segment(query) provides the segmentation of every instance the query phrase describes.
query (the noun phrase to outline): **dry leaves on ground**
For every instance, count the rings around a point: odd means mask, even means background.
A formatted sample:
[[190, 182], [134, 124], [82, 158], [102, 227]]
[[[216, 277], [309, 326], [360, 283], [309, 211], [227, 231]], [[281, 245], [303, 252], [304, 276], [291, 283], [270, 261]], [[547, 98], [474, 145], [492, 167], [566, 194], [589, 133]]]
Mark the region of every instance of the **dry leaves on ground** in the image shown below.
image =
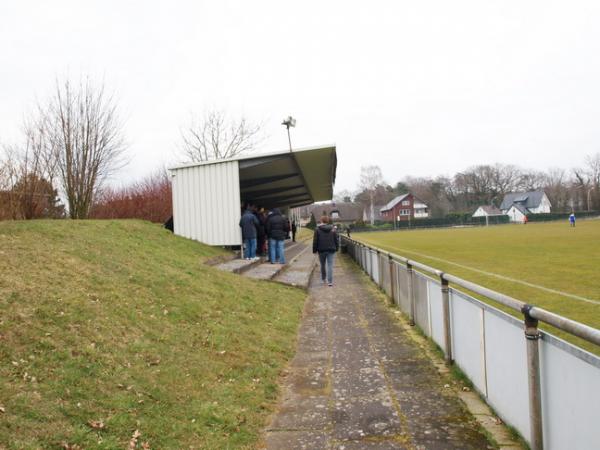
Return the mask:
[[103, 421], [101, 420], [96, 421], [92, 420], [91, 420], [87, 422], [88, 426], [89, 426], [93, 429], [98, 430], [104, 430], [106, 427]]

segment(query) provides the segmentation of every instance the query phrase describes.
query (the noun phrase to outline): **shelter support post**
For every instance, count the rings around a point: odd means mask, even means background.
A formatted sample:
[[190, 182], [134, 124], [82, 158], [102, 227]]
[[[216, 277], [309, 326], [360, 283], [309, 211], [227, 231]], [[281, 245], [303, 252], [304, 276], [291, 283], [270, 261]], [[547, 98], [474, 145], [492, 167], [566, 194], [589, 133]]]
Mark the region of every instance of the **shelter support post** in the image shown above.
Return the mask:
[[408, 261], [406, 264], [408, 283], [408, 297], [410, 306], [409, 317], [409, 324], [414, 327], [415, 324], [415, 302], [414, 287], [414, 283], [413, 266]]
[[527, 352], [528, 387], [529, 397], [530, 421], [530, 445], [532, 450], [543, 450], [543, 439], [542, 418], [541, 395], [540, 362], [539, 355], [539, 344], [540, 334], [538, 328], [538, 320], [530, 316], [531, 305], [526, 305], [521, 309], [524, 315], [525, 333]]
[[451, 339], [451, 324], [450, 315], [449, 292], [449, 283], [443, 276], [443, 274], [440, 275], [441, 286], [442, 304], [443, 322], [444, 340], [445, 362], [448, 364], [452, 364], [453, 359]]

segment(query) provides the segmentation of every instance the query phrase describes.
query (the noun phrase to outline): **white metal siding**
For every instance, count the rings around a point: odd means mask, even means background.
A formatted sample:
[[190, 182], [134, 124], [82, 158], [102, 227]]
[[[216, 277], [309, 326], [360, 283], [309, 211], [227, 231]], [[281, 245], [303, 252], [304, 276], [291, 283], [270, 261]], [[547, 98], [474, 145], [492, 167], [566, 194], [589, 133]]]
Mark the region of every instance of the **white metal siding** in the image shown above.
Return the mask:
[[180, 168], [172, 170], [173, 178], [173, 204], [174, 230], [175, 234], [202, 242], [211, 245], [241, 245], [241, 237], [239, 225], [240, 213], [240, 198], [239, 169], [237, 160], [220, 163]]

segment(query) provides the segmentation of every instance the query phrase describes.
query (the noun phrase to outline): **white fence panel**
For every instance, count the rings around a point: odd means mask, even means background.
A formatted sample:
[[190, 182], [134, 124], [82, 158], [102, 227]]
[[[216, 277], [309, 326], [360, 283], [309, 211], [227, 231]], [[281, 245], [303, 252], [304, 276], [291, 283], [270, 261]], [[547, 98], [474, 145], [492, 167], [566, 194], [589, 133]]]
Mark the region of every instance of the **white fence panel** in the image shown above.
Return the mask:
[[413, 283], [415, 303], [415, 322], [426, 335], [430, 336], [431, 334], [429, 327], [429, 308], [428, 299], [427, 278], [423, 275], [417, 272], [413, 272], [414, 278], [413, 276], [414, 283]]
[[399, 275], [398, 277], [399, 291], [399, 295], [400, 299], [399, 304], [400, 309], [406, 314], [410, 314], [410, 301], [408, 297], [408, 273], [407, 268], [401, 265], [398, 265], [398, 271]]
[[432, 280], [428, 280], [427, 283], [428, 288], [429, 306], [430, 327], [431, 331], [431, 337], [443, 350], [445, 345], [444, 341], [443, 308], [441, 289], [441, 285]]
[[600, 417], [600, 358], [588, 353], [545, 333], [540, 343], [542, 394], [544, 445], [545, 450], [582, 449], [600, 448], [600, 426], [598, 421]]
[[372, 267], [371, 276], [375, 283], [379, 285], [379, 272], [378, 255], [376, 251], [371, 251], [371, 261]]
[[523, 324], [516, 319], [500, 311], [487, 307], [485, 313], [485, 345], [487, 376], [487, 398], [488, 402], [506, 422], [511, 424], [527, 439], [530, 435], [526, 345]]
[[391, 282], [390, 263], [388, 257], [384, 255], [381, 255], [380, 260], [381, 260], [382, 286], [383, 289], [390, 298], [392, 294], [391, 286]]
[[483, 337], [483, 308], [477, 305], [466, 295], [451, 289], [450, 294], [452, 342], [453, 354], [455, 360], [461, 369], [469, 378], [477, 389], [485, 395], [486, 389], [484, 359], [485, 347]]
[[400, 269], [399, 264], [392, 260], [392, 264], [394, 272], [394, 277], [393, 281], [394, 285], [394, 304], [398, 306], [399, 308], [400, 304], [400, 286], [399, 282], [400, 274]]

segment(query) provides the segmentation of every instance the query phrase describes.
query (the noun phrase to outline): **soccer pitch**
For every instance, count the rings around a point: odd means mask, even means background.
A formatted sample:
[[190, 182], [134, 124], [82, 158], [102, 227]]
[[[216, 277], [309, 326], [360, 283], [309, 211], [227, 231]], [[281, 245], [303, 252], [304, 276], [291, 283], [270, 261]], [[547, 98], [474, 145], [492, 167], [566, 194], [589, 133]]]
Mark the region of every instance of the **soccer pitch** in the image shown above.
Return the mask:
[[[532, 223], [525, 225], [507, 225], [484, 227], [435, 229], [388, 232], [355, 233], [353, 238], [391, 252], [423, 263], [481, 285], [594, 327], [600, 329], [600, 220], [580, 220], [574, 229], [566, 222]], [[598, 353], [592, 344], [584, 345], [577, 339], [579, 344]]]

